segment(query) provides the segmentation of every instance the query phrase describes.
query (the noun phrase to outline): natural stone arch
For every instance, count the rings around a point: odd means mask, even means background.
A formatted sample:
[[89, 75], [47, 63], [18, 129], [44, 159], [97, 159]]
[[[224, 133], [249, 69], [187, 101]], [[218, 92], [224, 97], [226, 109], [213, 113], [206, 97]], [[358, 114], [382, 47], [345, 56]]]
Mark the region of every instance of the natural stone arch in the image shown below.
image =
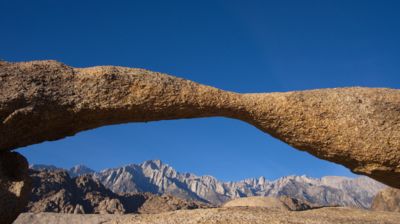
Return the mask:
[[306, 151], [320, 158], [344, 165], [355, 173], [364, 174], [393, 187], [400, 188], [400, 91], [393, 89], [357, 88], [342, 88], [280, 93], [250, 94], [241, 94], [225, 91], [186, 80], [163, 74], [140, 69], [111, 66], [84, 68], [73, 68], [54, 61], [35, 61], [31, 62], [17, 63], [0, 62], [0, 150], [8, 150], [49, 140], [54, 140], [73, 135], [77, 132], [111, 124], [185, 118], [220, 116], [238, 119], [245, 121], [298, 149]]
[[[281, 93], [241, 94], [225, 91], [168, 75], [145, 70], [112, 66], [85, 68], [73, 68], [54, 61], [37, 61], [18, 63], [0, 62], [0, 190], [2, 195], [10, 195], [9, 200], [0, 202], [0, 217], [6, 217], [5, 223], [11, 222], [17, 216], [24, 204], [29, 187], [26, 172], [28, 167], [25, 159], [16, 153], [7, 152], [17, 148], [50, 140], [55, 140], [76, 134], [78, 132], [112, 124], [186, 118], [220, 116], [243, 120], [298, 149], [306, 151], [319, 158], [341, 164], [358, 174], [363, 174], [396, 188], [400, 188], [400, 90], [371, 88], [340, 88]], [[6, 210], [13, 201], [15, 202], [13, 213]]]

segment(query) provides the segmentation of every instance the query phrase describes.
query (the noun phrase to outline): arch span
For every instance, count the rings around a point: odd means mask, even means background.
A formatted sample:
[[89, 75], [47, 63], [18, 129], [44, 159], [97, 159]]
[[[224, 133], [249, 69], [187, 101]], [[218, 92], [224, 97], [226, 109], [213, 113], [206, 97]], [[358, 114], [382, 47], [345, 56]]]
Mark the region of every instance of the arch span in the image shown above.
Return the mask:
[[219, 116], [239, 119], [249, 123], [298, 149], [306, 151], [319, 158], [344, 165], [355, 173], [363, 174], [393, 187], [400, 188], [400, 90], [371, 88], [341, 88], [279, 93], [241, 94], [225, 91], [172, 76], [140, 69], [111, 66], [105, 66], [86, 68], [73, 68], [55, 61], [34, 61], [18, 63], [0, 62], [0, 150], [9, 150], [49, 140], [55, 140], [76, 134], [78, 132], [110, 124], [188, 118]]

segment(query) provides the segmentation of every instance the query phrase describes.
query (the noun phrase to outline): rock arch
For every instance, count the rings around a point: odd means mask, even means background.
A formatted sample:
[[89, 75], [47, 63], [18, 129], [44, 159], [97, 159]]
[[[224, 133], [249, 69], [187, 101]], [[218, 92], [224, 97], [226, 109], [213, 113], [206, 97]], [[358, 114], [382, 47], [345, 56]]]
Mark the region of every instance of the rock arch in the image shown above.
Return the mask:
[[[17, 148], [50, 140], [57, 140], [81, 131], [107, 125], [120, 123], [217, 116], [239, 119], [249, 123], [298, 149], [306, 151], [319, 158], [344, 165], [355, 173], [363, 174], [395, 188], [400, 188], [400, 90], [379, 88], [340, 88], [278, 93], [242, 94], [225, 91], [172, 76], [140, 69], [111, 66], [105, 66], [86, 68], [73, 68], [55, 61], [38, 61], [15, 63], [0, 61], [0, 193], [17, 195], [13, 200], [23, 200], [29, 181], [22, 182], [26, 175], [23, 171], [27, 169], [27, 164], [23, 157], [9, 151]], [[20, 172], [18, 177], [12, 172], [5, 172], [17, 167], [9, 167], [10, 158], [17, 158]], [[11, 221], [20, 212], [16, 209], [14, 214], [7, 214]], [[8, 202], [1, 202], [0, 209], [6, 206]], [[19, 190], [14, 186], [23, 186]]]
[[54, 140], [73, 135], [77, 132], [111, 124], [131, 122], [138, 122], [186, 118], [220, 116], [238, 119], [245, 121], [298, 149], [306, 151], [320, 158], [344, 165], [355, 173], [364, 174], [393, 187], [400, 188], [400, 90], [371, 88], [341, 88], [279, 93], [241, 94], [225, 91], [172, 76], [140, 69], [111, 66], [105, 66], [86, 68], [73, 68], [55, 61], [34, 61], [18, 63], [0, 62], [0, 144], [0, 150], [11, 150], [16, 148], [49, 140]]

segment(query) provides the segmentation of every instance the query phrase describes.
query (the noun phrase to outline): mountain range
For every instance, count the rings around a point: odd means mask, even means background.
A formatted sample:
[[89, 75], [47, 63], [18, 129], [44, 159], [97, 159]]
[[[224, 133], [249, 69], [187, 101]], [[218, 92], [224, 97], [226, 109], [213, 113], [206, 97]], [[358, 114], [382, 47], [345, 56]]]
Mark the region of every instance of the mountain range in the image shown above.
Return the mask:
[[[159, 160], [150, 160], [139, 164], [132, 164], [116, 168], [107, 169], [97, 172], [83, 165], [79, 165], [72, 168], [67, 171], [71, 177], [89, 174], [99, 181], [106, 187], [116, 193], [132, 193], [149, 192], [155, 194], [169, 194], [181, 198], [201, 201], [216, 205], [220, 205], [234, 198], [253, 196], [287, 196], [305, 201], [317, 206], [343, 206], [361, 208], [370, 208], [373, 199], [376, 194], [386, 186], [367, 177], [362, 176], [354, 178], [335, 176], [327, 176], [320, 178], [314, 178], [306, 176], [287, 176], [271, 181], [263, 177], [246, 179], [241, 181], [231, 182], [226, 182], [220, 181], [214, 177], [208, 175], [200, 176], [190, 173], [181, 173]], [[44, 165], [31, 165], [31, 169], [39, 170], [44, 169], [54, 170], [61, 169], [54, 166]]]

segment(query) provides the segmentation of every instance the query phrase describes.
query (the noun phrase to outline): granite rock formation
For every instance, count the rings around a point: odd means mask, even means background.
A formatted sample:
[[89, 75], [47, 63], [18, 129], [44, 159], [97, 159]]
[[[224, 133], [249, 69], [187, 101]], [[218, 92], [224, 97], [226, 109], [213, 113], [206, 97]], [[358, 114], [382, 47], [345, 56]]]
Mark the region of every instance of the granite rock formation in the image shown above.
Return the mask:
[[229, 117], [243, 120], [300, 150], [304, 150], [320, 158], [344, 165], [356, 173], [364, 174], [393, 187], [400, 188], [400, 91], [392, 89], [352, 88], [342, 88], [280, 93], [252, 94], [236, 94], [171, 76], [141, 69], [108, 66], [85, 68], [73, 68], [54, 61], [34, 61], [19, 63], [0, 62], [0, 149], [4, 151], [49, 140], [55, 140], [76, 134], [78, 132], [106, 125], [120, 123], [154, 121], [158, 120], [218, 116]]
[[12, 222], [24, 208], [28, 202], [29, 194], [31, 187], [31, 180], [28, 174], [28, 162], [23, 156], [16, 152], [10, 152], [2, 151], [0, 154], [0, 222], [1, 224], [12, 223]]
[[400, 212], [400, 191], [399, 189], [391, 188], [386, 188], [378, 193], [374, 199], [371, 206], [371, 209], [377, 211], [383, 211]]
[[359, 174], [363, 174], [393, 187], [400, 188], [400, 90], [377, 88], [341, 88], [279, 93], [251, 94], [239, 94], [218, 89], [160, 73], [139, 69], [111, 66], [84, 68], [73, 68], [55, 61], [38, 61], [15, 63], [0, 61], [0, 150], [4, 151], [50, 140], [55, 140], [70, 136], [82, 131], [106, 125], [131, 122], [141, 122], [174, 119], [219, 116], [239, 119], [249, 123], [298, 149], [306, 151], [319, 158], [341, 164]]

